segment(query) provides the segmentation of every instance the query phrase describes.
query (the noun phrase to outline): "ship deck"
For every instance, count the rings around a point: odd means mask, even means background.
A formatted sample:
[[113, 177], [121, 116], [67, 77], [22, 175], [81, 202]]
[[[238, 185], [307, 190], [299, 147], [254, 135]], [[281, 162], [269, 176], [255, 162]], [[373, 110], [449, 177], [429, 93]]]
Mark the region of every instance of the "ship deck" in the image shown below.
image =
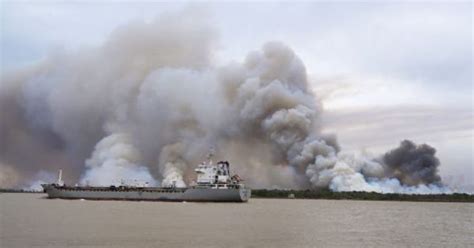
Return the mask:
[[151, 192], [161, 192], [165, 193], [167, 192], [182, 193], [189, 189], [209, 188], [222, 189], [239, 189], [241, 186], [237, 184], [230, 184], [222, 185], [199, 185], [188, 187], [183, 188], [173, 187], [147, 187], [125, 186], [111, 186], [107, 187], [85, 186], [63, 186], [53, 185], [57, 190], [66, 191], [105, 191], [128, 192], [132, 191]]

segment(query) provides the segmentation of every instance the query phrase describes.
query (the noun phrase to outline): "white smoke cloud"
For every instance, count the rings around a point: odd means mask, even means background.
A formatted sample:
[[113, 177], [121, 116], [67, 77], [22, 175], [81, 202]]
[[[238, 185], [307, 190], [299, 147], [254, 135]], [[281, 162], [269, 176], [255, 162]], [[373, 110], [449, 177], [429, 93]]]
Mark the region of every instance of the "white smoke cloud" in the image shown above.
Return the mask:
[[148, 168], [140, 165], [141, 156], [139, 151], [135, 148], [131, 142], [131, 138], [129, 135], [116, 133], [108, 136], [101, 140], [96, 146], [91, 158], [86, 161], [86, 170], [81, 179], [81, 184], [86, 185], [102, 186], [117, 185], [124, 183], [128, 184], [149, 185], [156, 185], [156, 182], [149, 172]]
[[164, 147], [160, 155], [160, 169], [162, 174], [164, 178], [162, 184], [163, 186], [168, 187], [172, 186], [181, 187], [186, 187], [183, 177], [184, 170], [188, 167], [186, 160], [180, 155], [185, 153], [185, 149], [183, 144], [179, 143], [175, 143]]
[[57, 178], [55, 174], [45, 171], [41, 170], [34, 176], [33, 180], [23, 189], [35, 191], [42, 191], [43, 189], [41, 185], [44, 184], [56, 181]]

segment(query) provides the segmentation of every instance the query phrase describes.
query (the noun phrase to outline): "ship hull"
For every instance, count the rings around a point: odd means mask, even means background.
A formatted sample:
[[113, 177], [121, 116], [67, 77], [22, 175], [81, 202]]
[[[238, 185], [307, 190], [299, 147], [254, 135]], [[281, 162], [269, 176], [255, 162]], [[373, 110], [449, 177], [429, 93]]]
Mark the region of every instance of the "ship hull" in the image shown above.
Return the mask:
[[93, 187], [62, 187], [51, 184], [42, 185], [46, 194], [48, 194], [48, 198], [73, 199], [104, 200], [118, 200], [141, 201], [185, 201], [208, 202], [247, 202], [251, 195], [251, 190], [247, 188], [201, 188], [197, 187], [193, 188], [177, 188], [173, 189], [159, 188], [117, 188]]

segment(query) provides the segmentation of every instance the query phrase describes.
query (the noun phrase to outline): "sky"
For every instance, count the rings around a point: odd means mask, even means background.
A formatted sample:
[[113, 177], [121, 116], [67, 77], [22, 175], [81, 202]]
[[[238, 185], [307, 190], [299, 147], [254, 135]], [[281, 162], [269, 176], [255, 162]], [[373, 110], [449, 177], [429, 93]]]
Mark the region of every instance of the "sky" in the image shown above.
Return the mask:
[[472, 35], [472, 22], [473, 4], [468, 1], [447, 1], [425, 2], [393, 1], [382, 3], [375, 1], [325, 2], [319, 1], [289, 2], [177, 2], [77, 1], [70, 3], [59, 1], [1, 1], [1, 74], [35, 64], [60, 50], [74, 50], [100, 46], [117, 27], [134, 21], [150, 21], [165, 13], [177, 11], [184, 8], [196, 8], [206, 13], [217, 32], [217, 49], [212, 59], [215, 66], [243, 60], [248, 51], [256, 50], [266, 41], [280, 41], [290, 46], [305, 64], [313, 91], [322, 101], [324, 108], [323, 121], [325, 130], [336, 133], [344, 151], [355, 151], [382, 152], [397, 145], [402, 139], [409, 139], [434, 146], [441, 161], [440, 171], [444, 180], [451, 184], [471, 187], [474, 180], [473, 149], [474, 126], [472, 70], [473, 66]]

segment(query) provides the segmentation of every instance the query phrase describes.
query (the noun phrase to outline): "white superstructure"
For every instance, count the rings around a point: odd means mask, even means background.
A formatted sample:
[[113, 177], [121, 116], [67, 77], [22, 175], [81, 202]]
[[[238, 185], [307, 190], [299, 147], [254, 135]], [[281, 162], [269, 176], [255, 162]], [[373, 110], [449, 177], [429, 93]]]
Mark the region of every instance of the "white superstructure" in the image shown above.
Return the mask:
[[216, 164], [212, 164], [212, 160], [208, 163], [202, 163], [194, 170], [197, 174], [197, 185], [210, 184], [226, 184], [231, 182], [230, 178], [229, 163], [226, 161], [222, 161]]

